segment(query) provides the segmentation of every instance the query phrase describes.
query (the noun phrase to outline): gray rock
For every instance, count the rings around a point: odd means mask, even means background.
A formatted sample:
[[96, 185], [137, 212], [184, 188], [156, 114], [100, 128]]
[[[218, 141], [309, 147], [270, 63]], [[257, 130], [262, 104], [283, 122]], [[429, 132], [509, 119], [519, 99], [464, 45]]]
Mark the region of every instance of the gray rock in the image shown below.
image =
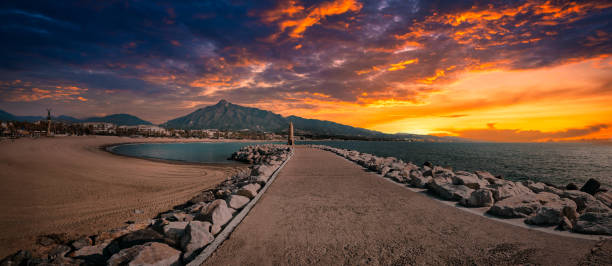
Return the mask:
[[401, 174], [401, 172], [396, 170], [392, 170], [394, 171], [390, 171], [384, 176], [391, 179], [395, 181], [395, 182], [402, 183], [403, 183], [407, 180]]
[[238, 195], [231, 195], [229, 199], [229, 206], [234, 209], [240, 209], [247, 204], [250, 200], [249, 198], [244, 196]]
[[148, 242], [158, 242], [170, 244], [174, 244], [171, 239], [168, 239], [156, 231], [151, 228], [146, 228], [129, 233], [122, 236], [118, 238], [113, 240], [105, 249], [105, 254], [112, 254], [124, 249], [137, 245], [141, 245]]
[[409, 181], [411, 185], [420, 188], [425, 188], [428, 183], [431, 182], [432, 178], [433, 177], [429, 176], [425, 177], [420, 171], [416, 170], [412, 170], [409, 177], [411, 181]]
[[495, 183], [499, 180], [503, 180], [496, 177], [490, 173], [486, 171], [475, 171], [475, 174], [481, 179], [487, 180], [490, 183]]
[[591, 195], [587, 193], [575, 190], [565, 190], [567, 191], [563, 191], [561, 194], [557, 194], [562, 198], [567, 198], [575, 202], [577, 206], [577, 210], [578, 212], [582, 212], [587, 206], [590, 202], [596, 201], [596, 199]]
[[111, 266], [116, 265], [149, 265], [153, 266], [172, 265], [179, 265], [181, 252], [172, 248], [165, 244], [153, 242], [135, 246], [122, 250], [115, 254], [107, 261], [107, 265]]
[[586, 212], [579, 217], [574, 227], [574, 231], [576, 232], [588, 234], [593, 234], [612, 235], [612, 213], [596, 213]]
[[88, 237], [82, 237], [72, 242], [71, 246], [76, 250], [80, 249], [87, 246], [91, 246], [92, 244], [92, 240]]
[[184, 252], [184, 258], [190, 258], [194, 255], [193, 253], [204, 247], [208, 244], [214, 240], [214, 236], [210, 233], [211, 223], [208, 222], [192, 221], [187, 226], [185, 230], [185, 234], [181, 240], [181, 247]]
[[474, 190], [465, 186], [461, 185], [455, 185], [449, 182], [439, 182], [440, 179], [436, 179], [434, 178], [432, 182], [429, 183], [428, 188], [430, 191], [444, 199], [448, 200], [457, 201], [463, 201], [468, 200], [471, 194]]
[[189, 222], [171, 222], [169, 223], [163, 227], [163, 231], [165, 236], [173, 240], [177, 243], [178, 243], [185, 233], [185, 229], [188, 223]]
[[534, 194], [528, 195], [513, 196], [496, 202], [488, 211], [488, 213], [498, 216], [506, 218], [522, 218], [527, 217], [532, 214], [541, 206], [540, 201], [536, 198]]
[[588, 202], [584, 210], [582, 211], [586, 212], [601, 213], [605, 213], [612, 212], [612, 209], [607, 206], [602, 202], [598, 200], [595, 200]]
[[599, 192], [594, 195], [596, 199], [600, 201], [604, 204], [610, 208], [612, 208], [612, 190], [604, 192]]
[[249, 184], [244, 186], [239, 190], [238, 190], [236, 194], [241, 195], [247, 197], [251, 199], [255, 197], [256, 196], [258, 191], [261, 187], [259, 184]]
[[469, 198], [460, 201], [460, 204], [467, 207], [484, 207], [491, 206], [494, 204], [494, 200], [492, 191], [489, 189], [483, 188], [485, 189], [480, 189], [476, 190], [471, 193]]
[[253, 168], [253, 169], [251, 173], [251, 176], [255, 176], [258, 182], [263, 182], [263, 183], [267, 182], [271, 175], [273, 174], [277, 167], [276, 166], [268, 165], [258, 165]]
[[470, 172], [461, 171], [457, 171], [453, 177], [452, 175], [452, 178], [453, 184], [458, 185], [463, 185], [472, 189], [478, 190], [478, 189], [486, 187], [489, 185], [489, 182], [484, 179], [480, 179], [477, 175], [469, 173]]
[[531, 190], [520, 183], [504, 180], [499, 179], [496, 183], [488, 185], [492, 189], [494, 200], [499, 201], [511, 197], [522, 195], [532, 195], [534, 194]]
[[570, 231], [573, 229], [573, 225], [572, 221], [571, 221], [566, 217], [564, 215], [562, 220], [556, 229], [558, 230], [565, 231]]
[[557, 188], [550, 186], [547, 185], [541, 182], [534, 182], [530, 180], [529, 180], [525, 182], [525, 185], [531, 190], [536, 193], [545, 192], [551, 193], [559, 195], [563, 193], [563, 191]]
[[383, 176], [385, 176], [388, 172], [392, 170], [391, 168], [385, 165], [386, 166], [381, 167], [379, 173], [380, 174]]
[[205, 208], [202, 211], [201, 215], [198, 220], [208, 221], [212, 223], [212, 231], [214, 235], [219, 232], [222, 226], [226, 224], [232, 218], [235, 211], [234, 209], [228, 207], [225, 200], [215, 200]]
[[540, 225], [558, 225], [562, 222], [564, 217], [566, 217], [571, 221], [577, 219], [576, 207], [576, 203], [566, 198], [548, 202], [539, 208], [534, 215], [526, 219], [525, 223], [529, 224]]
[[96, 255], [99, 256], [103, 256], [103, 252], [106, 247], [108, 244], [108, 242], [104, 243], [103, 243], [96, 245], [83, 247], [69, 254], [72, 257], [87, 257]]
[[593, 195], [596, 193], [601, 185], [600, 182], [595, 179], [591, 178], [581, 187], [580, 191], [582, 191], [590, 194]]

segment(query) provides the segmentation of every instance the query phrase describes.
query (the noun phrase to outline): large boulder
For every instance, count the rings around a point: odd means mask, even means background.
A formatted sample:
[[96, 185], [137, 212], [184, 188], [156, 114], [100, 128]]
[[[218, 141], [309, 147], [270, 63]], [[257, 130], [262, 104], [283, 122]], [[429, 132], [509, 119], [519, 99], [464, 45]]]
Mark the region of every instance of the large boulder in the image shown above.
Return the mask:
[[214, 201], [205, 208], [202, 209], [201, 215], [198, 216], [197, 219], [203, 221], [208, 221], [212, 223], [212, 231], [214, 235], [219, 232], [222, 226], [226, 224], [232, 218], [235, 211], [234, 209], [228, 207], [225, 200], [218, 199]]
[[431, 176], [423, 176], [423, 174], [418, 170], [412, 170], [409, 177], [410, 179], [409, 183], [413, 186], [420, 188], [425, 188], [428, 183], [431, 182], [432, 178]]
[[573, 229], [576, 232], [588, 234], [593, 234], [612, 235], [612, 213], [598, 213], [586, 212], [579, 217]]
[[601, 185], [600, 182], [595, 179], [591, 178], [581, 187], [580, 191], [582, 191], [590, 194], [593, 195], [597, 192]]
[[509, 197], [495, 203], [488, 211], [488, 213], [498, 216], [506, 218], [522, 218], [527, 217], [533, 214], [541, 205], [540, 201], [536, 198], [535, 194], [524, 194], [526, 195], [521, 195]]
[[481, 179], [486, 180], [490, 183], [495, 183], [499, 180], [503, 180], [503, 179], [496, 177], [490, 173], [486, 171], [475, 171], [475, 174]]
[[451, 180], [454, 175], [455, 175], [452, 170], [438, 166], [434, 166], [431, 170], [427, 170], [423, 172], [423, 176], [430, 176], [434, 178], [438, 178], [447, 179]]
[[210, 231], [211, 227], [211, 223], [208, 222], [192, 221], [186, 226], [185, 234], [181, 240], [181, 247], [184, 252], [184, 258], [192, 258], [195, 252], [199, 250], [207, 245], [214, 240], [214, 236]]
[[229, 199], [229, 206], [234, 209], [240, 209], [247, 204], [250, 200], [249, 198], [244, 196], [238, 195], [231, 195]]
[[525, 185], [531, 190], [536, 193], [545, 192], [551, 193], [559, 195], [563, 193], [563, 191], [555, 187], [547, 185], [541, 182], [534, 182], [530, 180], [526, 180], [528, 181], [525, 181]]
[[165, 236], [173, 240], [177, 243], [178, 243], [183, 236], [185, 232], [185, 229], [188, 223], [189, 222], [170, 222], [164, 226], [163, 227], [163, 231]]
[[107, 265], [111, 266], [118, 265], [149, 265], [153, 266], [176, 265], [180, 265], [180, 258], [181, 252], [165, 244], [154, 242], [142, 244], [126, 249], [124, 249], [115, 254], [107, 260]]
[[483, 188], [489, 185], [489, 182], [484, 179], [479, 178], [477, 175], [468, 172], [462, 171], [457, 171], [453, 177], [452, 175], [452, 180], [453, 184], [458, 185], [463, 185], [476, 190]]
[[387, 167], [386, 165], [381, 168], [380, 167], [379, 173], [380, 175], [385, 176], [386, 176], [386, 174], [392, 170], [392, 168], [388, 166]]
[[241, 195], [247, 197], [251, 199], [255, 197], [256, 196], [258, 191], [261, 187], [260, 185], [255, 183], [256, 184], [249, 184], [244, 186], [240, 189], [238, 190], [236, 194]]
[[277, 166], [262, 164], [264, 165], [260, 165], [254, 166], [252, 171], [251, 172], [251, 176], [255, 176], [258, 182], [262, 182], [264, 183], [268, 181], [268, 180], [274, 172], [276, 170]]
[[577, 206], [577, 210], [578, 212], [582, 212], [587, 206], [590, 202], [593, 202], [597, 200], [591, 195], [585, 192], [583, 192], [575, 190], [567, 190], [558, 195], [561, 196], [559, 197], [569, 199], [575, 202]]
[[547, 202], [536, 211], [535, 215], [531, 216], [524, 221], [528, 224], [541, 225], [559, 225], [563, 220], [565, 216], [571, 221], [575, 221], [577, 217], [576, 207], [576, 203], [573, 201], [565, 198]]
[[467, 207], [482, 207], [491, 206], [494, 204], [494, 200], [492, 191], [490, 189], [482, 188], [484, 189], [479, 189], [474, 191], [471, 193], [469, 198], [460, 201], [460, 204]]
[[595, 200], [588, 202], [586, 206], [583, 211], [586, 212], [601, 213], [605, 213], [612, 212], [612, 209], [607, 206], [602, 202], [598, 200]]
[[434, 178], [428, 185], [429, 191], [437, 195], [446, 200], [459, 201], [463, 201], [469, 199], [470, 195], [474, 190], [465, 186], [461, 185], [455, 185], [450, 182], [445, 182], [444, 179], [438, 179]]
[[516, 196], [527, 195], [532, 195], [534, 194], [531, 190], [520, 183], [505, 180], [501, 180], [491, 184], [489, 186], [492, 190], [494, 199], [497, 201], [500, 201], [504, 199]]
[[167, 238], [163, 235], [159, 233], [151, 228], [147, 228], [139, 230], [124, 235], [112, 241], [107, 246], [104, 251], [105, 255], [112, 254], [124, 249], [129, 248], [136, 245], [140, 245], [144, 244], [148, 242], [158, 242], [172, 245], [176, 244], [172, 240]]
[[599, 192], [594, 195], [596, 199], [600, 201], [604, 204], [610, 208], [612, 208], [612, 190], [608, 191], [602, 192]]
[[400, 183], [404, 183], [406, 180], [404, 176], [404, 175], [401, 174], [401, 171], [395, 170], [391, 170], [393, 171], [390, 171], [384, 176], [391, 179], [395, 181], [396, 182]]

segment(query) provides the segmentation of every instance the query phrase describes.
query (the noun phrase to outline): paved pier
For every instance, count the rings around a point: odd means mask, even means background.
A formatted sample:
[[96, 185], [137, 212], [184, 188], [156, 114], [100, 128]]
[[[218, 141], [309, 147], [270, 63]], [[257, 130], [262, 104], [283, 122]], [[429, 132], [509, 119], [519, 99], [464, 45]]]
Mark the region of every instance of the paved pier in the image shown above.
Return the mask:
[[549, 265], [574, 265], [582, 263], [606, 264], [611, 263], [612, 243], [564, 237], [518, 227], [498, 222], [457, 209], [387, 181], [375, 174], [330, 152], [297, 146], [293, 157], [281, 171], [276, 180], [253, 209], [232, 234], [204, 264], [213, 265], [285, 265], [308, 264], [331, 265], [344, 264], [348, 265], [367, 264], [381, 265], [430, 264], [480, 264], [499, 265], [531, 263]]

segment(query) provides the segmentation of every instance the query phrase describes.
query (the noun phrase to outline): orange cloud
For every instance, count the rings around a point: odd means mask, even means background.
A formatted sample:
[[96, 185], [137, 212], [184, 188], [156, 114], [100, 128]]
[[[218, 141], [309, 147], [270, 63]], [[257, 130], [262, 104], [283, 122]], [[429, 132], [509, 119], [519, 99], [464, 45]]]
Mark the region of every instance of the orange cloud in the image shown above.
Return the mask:
[[418, 63], [418, 59], [409, 59], [411, 60], [406, 60], [398, 63], [392, 64], [391, 63], [391, 67], [386, 70], [390, 71], [395, 71], [403, 69], [405, 69], [407, 64], [408, 65]]
[[[47, 99], [65, 101], [77, 100], [84, 101], [89, 100], [80, 96], [89, 90], [85, 88], [81, 88], [74, 86], [56, 86], [51, 88], [41, 89], [37, 87], [23, 87], [12, 89], [7, 93], [2, 95], [2, 99], [9, 102], [32, 102]], [[24, 83], [28, 85], [31, 83]]]
[[280, 32], [272, 36], [271, 39], [276, 39], [280, 34], [287, 31], [290, 38], [302, 38], [304, 33], [308, 28], [317, 24], [322, 20], [329, 16], [338, 15], [350, 12], [357, 12], [361, 10], [362, 4], [354, 0], [337, 0], [329, 2], [325, 2], [317, 6], [306, 9], [294, 0], [280, 5], [277, 9], [266, 12], [262, 14], [262, 20], [268, 23], [277, 22], [280, 30]]
[[[598, 3], [556, 2], [548, 1], [543, 3], [539, 1], [529, 1], [519, 5], [508, 7], [501, 7], [490, 4], [486, 6], [473, 6], [470, 10], [447, 14], [435, 14], [413, 25], [407, 33], [395, 35], [395, 39], [406, 40], [417, 40], [424, 36], [435, 34], [446, 34], [460, 44], [470, 45], [479, 50], [494, 46], [526, 44], [540, 41], [543, 39], [531, 37], [532, 32], [540, 31], [541, 35], [552, 36], [557, 35], [548, 27], [538, 28], [533, 26], [556, 26], [571, 23], [585, 17], [589, 12], [612, 7], [612, 3]], [[432, 32], [428, 30], [434, 24], [440, 24], [452, 26], [444, 30], [437, 30], [440, 32]]]

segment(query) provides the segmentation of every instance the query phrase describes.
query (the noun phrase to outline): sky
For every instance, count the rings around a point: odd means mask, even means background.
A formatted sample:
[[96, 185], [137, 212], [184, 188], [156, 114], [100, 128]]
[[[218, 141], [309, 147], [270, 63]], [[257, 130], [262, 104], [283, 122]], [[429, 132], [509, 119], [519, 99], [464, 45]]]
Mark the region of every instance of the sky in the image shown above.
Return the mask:
[[0, 109], [19, 115], [44, 115], [46, 107], [57, 113], [81, 118], [126, 112], [156, 123], [161, 123], [225, 99], [236, 104], [266, 109], [280, 114], [327, 120], [389, 133], [396, 132], [452, 136], [491, 141], [539, 141], [611, 140], [612, 133], [612, 1], [391, 1], [330, 0], [324, 1], [221, 1], [1, 1], [0, 6]]

